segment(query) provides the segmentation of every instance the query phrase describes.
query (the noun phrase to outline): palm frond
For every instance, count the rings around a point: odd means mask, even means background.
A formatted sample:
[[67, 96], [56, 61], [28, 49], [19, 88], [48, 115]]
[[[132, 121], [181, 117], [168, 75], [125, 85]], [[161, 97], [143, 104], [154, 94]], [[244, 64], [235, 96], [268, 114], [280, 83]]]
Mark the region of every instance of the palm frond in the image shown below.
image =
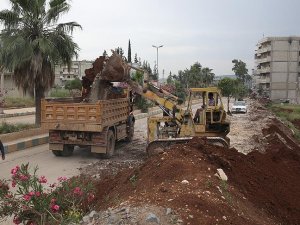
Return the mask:
[[20, 20], [19, 21], [19, 16], [16, 12], [9, 10], [3, 10], [1, 11], [0, 12], [0, 22], [4, 24], [4, 26], [8, 28], [8, 29], [12, 27], [14, 27], [18, 24]]
[[10, 1], [13, 5], [13, 9], [19, 12], [23, 11], [27, 12], [31, 12], [34, 7], [36, 3], [36, 0], [10, 0]]
[[54, 0], [50, 1], [50, 8], [46, 13], [44, 20], [45, 20], [45, 23], [50, 24], [58, 21], [59, 17], [64, 13], [66, 13], [69, 11], [70, 7], [70, 5], [64, 0]]
[[78, 28], [77, 27], [81, 29], [82, 29], [81, 25], [77, 24], [79, 23], [73, 22], [70, 22], [66, 23], [62, 23], [57, 25], [56, 30], [61, 31], [67, 33], [71, 33], [72, 35], [74, 28]]

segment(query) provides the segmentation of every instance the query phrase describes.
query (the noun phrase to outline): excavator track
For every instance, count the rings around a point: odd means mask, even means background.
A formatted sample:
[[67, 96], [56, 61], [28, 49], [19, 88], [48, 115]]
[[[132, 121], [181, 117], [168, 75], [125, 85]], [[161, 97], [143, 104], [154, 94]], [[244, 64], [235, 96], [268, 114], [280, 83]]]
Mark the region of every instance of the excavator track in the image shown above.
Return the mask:
[[[172, 145], [177, 144], [182, 144], [187, 143], [194, 137], [187, 137], [185, 138], [174, 138], [157, 140], [149, 143], [146, 149], [148, 156], [150, 156], [161, 153], [165, 150], [164, 149]], [[207, 144], [214, 145], [226, 148], [229, 148], [230, 144], [229, 143], [229, 138], [215, 137], [203, 137], [205, 140]]]

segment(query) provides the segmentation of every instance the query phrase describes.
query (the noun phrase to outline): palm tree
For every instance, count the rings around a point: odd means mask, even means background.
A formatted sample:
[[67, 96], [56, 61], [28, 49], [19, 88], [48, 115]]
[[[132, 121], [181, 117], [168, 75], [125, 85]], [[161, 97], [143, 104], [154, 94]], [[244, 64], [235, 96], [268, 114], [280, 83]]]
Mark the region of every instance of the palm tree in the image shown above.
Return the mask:
[[41, 118], [41, 98], [43, 98], [45, 92], [51, 88], [54, 82], [55, 75], [54, 70], [55, 64], [64, 64], [70, 67], [72, 58], [77, 55], [79, 48], [70, 35], [76, 27], [82, 28], [78, 23], [74, 22], [56, 24], [61, 15], [69, 11], [70, 7], [66, 0], [50, 0], [48, 8], [45, 0], [9, 0], [12, 6], [10, 10], [4, 10], [0, 11], [0, 22], [4, 27], [0, 34], [0, 64], [4, 65], [5, 67], [14, 71], [14, 79], [18, 88], [22, 87], [24, 92], [30, 94], [35, 97], [36, 111], [36, 124], [40, 126]]
[[204, 67], [202, 70], [202, 74], [203, 72], [205, 86], [208, 87], [213, 81], [215, 75], [216, 74], [212, 73], [212, 69], [208, 68], [209, 67]]

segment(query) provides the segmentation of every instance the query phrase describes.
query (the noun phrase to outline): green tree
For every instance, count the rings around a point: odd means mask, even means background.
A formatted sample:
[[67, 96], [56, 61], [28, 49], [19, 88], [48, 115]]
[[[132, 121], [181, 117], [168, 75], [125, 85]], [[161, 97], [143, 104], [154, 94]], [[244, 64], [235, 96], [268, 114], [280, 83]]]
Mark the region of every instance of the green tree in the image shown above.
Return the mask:
[[248, 69], [246, 67], [246, 63], [240, 60], [235, 59], [233, 60], [232, 61], [232, 62], [234, 65], [232, 69], [232, 70], [235, 74], [239, 80], [240, 80], [244, 83], [245, 83], [246, 77], [246, 76], [248, 73]]
[[241, 99], [245, 97], [248, 93], [248, 89], [245, 84], [241, 82], [243, 81], [241, 81], [237, 79], [235, 81], [234, 79], [233, 91], [233, 95], [236, 101], [236, 99]]
[[82, 84], [80, 79], [78, 78], [73, 79], [75, 80], [71, 80], [67, 81], [65, 85], [65, 89], [69, 90], [78, 89], [76, 90], [81, 90], [82, 88]]
[[119, 51], [119, 53], [122, 58], [124, 56], [124, 52], [122, 48], [120, 46]]
[[213, 72], [212, 74], [212, 69], [208, 68], [209, 67], [205, 67], [202, 69], [203, 79], [204, 83], [207, 88], [212, 82], [213, 82], [215, 74]]
[[131, 45], [130, 40], [129, 38], [128, 49], [128, 55], [127, 60], [130, 64], [131, 62]]
[[45, 0], [9, 0], [13, 7], [10, 9], [0, 11], [0, 22], [4, 27], [0, 34], [2, 46], [0, 48], [1, 53], [0, 64], [3, 64], [5, 67], [14, 71], [14, 77], [16, 85], [23, 88], [24, 92], [27, 92], [35, 96], [36, 112], [36, 124], [39, 125], [41, 121], [41, 100], [44, 96], [45, 91], [49, 90], [53, 84], [55, 75], [54, 70], [55, 64], [64, 64], [70, 67], [72, 58], [77, 55], [79, 48], [70, 35], [76, 27], [82, 27], [75, 22], [71, 22], [56, 24], [61, 15], [69, 11], [71, 5], [65, 0], [50, 0], [48, 8]]
[[106, 57], [109, 55], [107, 53], [105, 49], [102, 55]]
[[223, 96], [226, 97], [227, 97], [227, 110], [229, 113], [229, 107], [230, 97], [234, 96], [235, 92], [234, 88], [233, 88], [235, 84], [235, 79], [228, 78], [224, 78], [219, 81], [218, 86], [221, 90]]
[[174, 81], [173, 76], [170, 70], [169, 76], [167, 78], [167, 84], [174, 84]]
[[134, 63], [138, 63], [138, 61], [137, 52], [136, 54], [135, 52]]

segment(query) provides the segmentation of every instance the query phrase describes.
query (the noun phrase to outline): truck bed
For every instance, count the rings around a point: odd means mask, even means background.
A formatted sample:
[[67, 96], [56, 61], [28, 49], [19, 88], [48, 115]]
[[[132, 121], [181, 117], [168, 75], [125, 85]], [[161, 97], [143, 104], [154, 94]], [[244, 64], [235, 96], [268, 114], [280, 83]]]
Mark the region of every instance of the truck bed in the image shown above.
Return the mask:
[[117, 124], [122, 121], [126, 121], [128, 117], [130, 108], [128, 98], [118, 98], [120, 99], [100, 100], [95, 103], [76, 102], [76, 100], [66, 99], [68, 100], [58, 99], [59, 100], [51, 99], [42, 99], [41, 114], [42, 127], [51, 130], [51, 129], [60, 130], [88, 131], [101, 132], [105, 127], [110, 126]]

